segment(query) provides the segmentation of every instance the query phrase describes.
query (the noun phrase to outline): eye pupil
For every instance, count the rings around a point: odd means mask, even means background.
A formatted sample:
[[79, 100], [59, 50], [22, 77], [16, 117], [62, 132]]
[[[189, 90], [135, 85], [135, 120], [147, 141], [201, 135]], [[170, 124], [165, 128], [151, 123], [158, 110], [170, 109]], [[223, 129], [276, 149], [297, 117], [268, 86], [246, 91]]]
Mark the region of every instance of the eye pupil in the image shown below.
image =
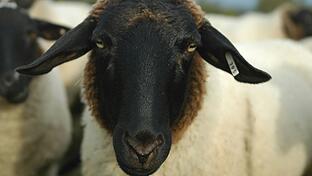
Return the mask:
[[106, 47], [103, 41], [99, 40], [97, 40], [96, 43], [97, 47], [103, 49], [101, 48], [105, 48]]
[[36, 38], [37, 34], [33, 31], [29, 31], [26, 33], [28, 34], [26, 35], [32, 39]]
[[197, 49], [197, 45], [194, 43], [192, 43], [188, 46], [187, 51], [191, 53], [192, 52], [193, 52]]

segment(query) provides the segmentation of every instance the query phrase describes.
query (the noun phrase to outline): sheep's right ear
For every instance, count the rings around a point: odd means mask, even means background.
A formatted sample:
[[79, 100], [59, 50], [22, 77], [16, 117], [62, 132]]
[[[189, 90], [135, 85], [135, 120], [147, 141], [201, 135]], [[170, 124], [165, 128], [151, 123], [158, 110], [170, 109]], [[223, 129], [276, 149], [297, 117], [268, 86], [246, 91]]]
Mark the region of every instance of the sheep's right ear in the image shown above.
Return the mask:
[[270, 75], [254, 67], [245, 60], [231, 42], [223, 35], [219, 31], [212, 27], [208, 21], [205, 21], [199, 29], [201, 35], [202, 45], [198, 50], [199, 53], [204, 60], [216, 67], [233, 75], [236, 80], [240, 82], [249, 83], [258, 83], [265, 82], [271, 79]]
[[32, 63], [28, 65], [22, 66], [17, 68], [16, 71], [23, 74], [32, 75], [39, 75], [44, 74], [50, 71], [55, 67], [61, 64], [77, 58], [83, 55], [92, 49], [94, 45], [91, 39], [92, 34], [97, 22], [92, 17], [88, 17], [81, 23], [76, 27], [69, 31], [63, 36], [55, 42], [53, 46], [39, 58]]

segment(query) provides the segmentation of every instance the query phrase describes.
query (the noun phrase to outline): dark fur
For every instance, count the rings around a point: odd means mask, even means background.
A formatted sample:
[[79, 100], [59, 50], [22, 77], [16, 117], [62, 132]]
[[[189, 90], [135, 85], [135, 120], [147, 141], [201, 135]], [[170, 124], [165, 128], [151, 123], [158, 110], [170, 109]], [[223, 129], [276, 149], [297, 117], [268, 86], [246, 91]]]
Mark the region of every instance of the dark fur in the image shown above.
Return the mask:
[[[50, 39], [56, 39], [61, 36], [55, 30], [60, 30], [60, 26], [53, 25], [49, 23], [38, 20], [32, 19], [25, 13], [21, 9], [4, 8], [0, 8], [0, 62], [1, 60], [0, 69], [0, 96], [4, 97], [8, 101], [12, 103], [18, 103], [22, 102], [27, 99], [28, 91], [28, 87], [31, 81], [31, 77], [25, 76], [20, 76], [16, 71], [15, 73], [15, 68], [19, 66], [33, 61], [42, 54], [42, 52], [37, 42], [37, 38], [42, 37]], [[66, 29], [68, 28], [61, 27], [61, 29]], [[54, 36], [50, 35], [54, 34]]]
[[[102, 0], [97, 4], [89, 17], [83, 22], [60, 39], [44, 54], [36, 61], [29, 65], [18, 68], [21, 73], [36, 75], [46, 73], [61, 63], [77, 58], [92, 49], [91, 57], [85, 69], [84, 92], [87, 103], [92, 114], [103, 128], [107, 129], [113, 136], [113, 142], [117, 160], [122, 169], [130, 175], [147, 175], [157, 171], [168, 155], [172, 141], [177, 142], [194, 119], [201, 106], [205, 91], [205, 82], [206, 74], [203, 60], [226, 72], [231, 73], [225, 58], [225, 53], [231, 53], [240, 73], [234, 78], [240, 82], [253, 83], [265, 82], [271, 77], [264, 72], [253, 67], [244, 59], [230, 42], [204, 19], [201, 11], [196, 4], [189, 0], [161, 0], [157, 1], [151, 0]], [[188, 52], [187, 48], [191, 42], [198, 46], [198, 51]]]
[[304, 38], [307, 37], [312, 36], [312, 11], [304, 8], [297, 8], [295, 9], [291, 9], [287, 11], [283, 14], [283, 18], [284, 30], [288, 37], [289, 37], [295, 40], [299, 40]]
[[12, 0], [16, 2], [18, 6], [22, 8], [29, 9], [35, 2], [36, 1], [38, 0]]

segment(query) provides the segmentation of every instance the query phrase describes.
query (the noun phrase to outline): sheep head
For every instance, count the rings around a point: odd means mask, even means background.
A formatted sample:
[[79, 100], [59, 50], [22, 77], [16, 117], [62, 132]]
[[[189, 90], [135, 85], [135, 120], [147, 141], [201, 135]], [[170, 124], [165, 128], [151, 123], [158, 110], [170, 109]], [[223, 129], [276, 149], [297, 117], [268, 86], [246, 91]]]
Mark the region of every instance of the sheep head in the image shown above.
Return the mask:
[[280, 11], [282, 11], [282, 19], [283, 27], [284, 31], [288, 37], [295, 40], [299, 40], [307, 37], [311, 37], [312, 35], [312, 11], [309, 9], [305, 8], [297, 7], [291, 4], [286, 4], [282, 6]]
[[20, 103], [27, 99], [28, 92], [28, 88], [31, 78], [26, 76], [19, 75], [15, 70], [16, 67], [33, 61], [42, 54], [37, 42], [37, 38], [41, 37], [47, 39], [54, 40], [58, 39], [61, 35], [60, 31], [64, 30], [65, 33], [68, 29], [62, 26], [51, 24], [47, 22], [30, 18], [23, 10], [19, 9], [15, 3], [7, 3], [1, 2], [0, 5], [0, 45], [0, 96], [4, 98], [11, 103]]
[[[271, 77], [264, 72], [253, 67], [244, 59], [230, 42], [204, 19], [200, 8], [191, 1], [173, 0], [115, 0], [109, 1], [103, 0], [98, 2], [91, 14], [85, 21], [59, 39], [51, 48], [36, 61], [29, 65], [21, 67], [17, 71], [27, 74], [34, 75], [47, 73], [57, 65], [79, 57], [92, 49], [92, 54], [85, 70], [85, 95], [93, 115], [102, 126], [112, 133], [115, 152], [117, 160], [121, 168], [130, 175], [149, 175], [156, 171], [165, 160], [169, 153], [173, 138], [178, 128], [183, 129], [182, 122], [189, 122], [190, 116], [194, 117], [200, 107], [200, 103], [202, 99], [204, 91], [203, 87], [205, 79], [203, 60], [233, 75], [236, 80], [249, 83], [258, 83], [268, 81]], [[187, 109], [195, 112], [189, 113], [184, 110]]]

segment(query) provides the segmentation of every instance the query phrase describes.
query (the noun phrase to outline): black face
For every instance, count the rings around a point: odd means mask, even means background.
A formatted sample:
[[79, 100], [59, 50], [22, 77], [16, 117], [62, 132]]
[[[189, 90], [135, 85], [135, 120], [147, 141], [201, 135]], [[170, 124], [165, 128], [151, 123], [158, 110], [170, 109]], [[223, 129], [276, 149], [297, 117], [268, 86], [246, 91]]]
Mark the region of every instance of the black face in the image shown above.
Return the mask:
[[33, 63], [19, 68], [19, 72], [31, 75], [40, 75], [48, 72], [58, 65], [76, 58], [91, 50], [93, 51], [89, 64], [86, 70], [86, 75], [92, 75], [86, 78], [85, 83], [87, 101], [98, 121], [103, 123], [113, 134], [113, 142], [117, 160], [121, 168], [130, 175], [149, 175], [156, 171], [166, 159], [170, 150], [171, 144], [172, 127], [179, 121], [183, 105], [190, 102], [184, 101], [187, 93], [188, 78], [192, 76], [189, 71], [194, 59], [194, 54], [198, 53], [206, 61], [216, 67], [233, 75], [236, 80], [247, 83], [259, 83], [267, 81], [271, 78], [268, 74], [255, 68], [244, 59], [230, 41], [214, 28], [207, 21], [203, 21], [201, 26], [196, 26], [192, 11], [182, 1], [170, 0], [120, 0], [109, 3], [98, 20], [90, 16], [75, 28], [67, 33], [54, 44], [49, 50]]
[[16, 72], [15, 73], [15, 68], [19, 66], [30, 62], [35, 60], [41, 53], [39, 46], [38, 48], [37, 38], [39, 35], [38, 28], [38, 23], [44, 23], [32, 19], [27, 15], [19, 9], [5, 8], [0, 8], [0, 75], [0, 96], [4, 97], [8, 102], [13, 103], [18, 103], [22, 102], [27, 98], [29, 85], [31, 78], [27, 76], [23, 76]]
[[[112, 7], [100, 17], [100, 21], [93, 34], [92, 39], [98, 48], [94, 50], [93, 56], [96, 60], [96, 84], [99, 96], [102, 117], [105, 117], [106, 124], [110, 124], [113, 131], [114, 146], [118, 162], [123, 170], [132, 175], [146, 175], [156, 171], [168, 155], [171, 144], [171, 135], [170, 126], [178, 119], [185, 95], [187, 75], [194, 53], [201, 40], [192, 16], [185, 9], [168, 6], [164, 7], [154, 6], [151, 2], [149, 8], [154, 8], [154, 13], [163, 12], [162, 17], [156, 17], [147, 18], [146, 14], [140, 14], [137, 6], [133, 2]], [[162, 21], [166, 19], [171, 22]]]
[[19, 7], [26, 8], [27, 9], [31, 7], [36, 0], [15, 0], [15, 1]]
[[303, 9], [291, 14], [291, 18], [295, 24], [299, 26], [303, 29], [304, 35], [304, 37], [311, 36], [312, 36], [312, 11], [311, 11], [307, 9]]

